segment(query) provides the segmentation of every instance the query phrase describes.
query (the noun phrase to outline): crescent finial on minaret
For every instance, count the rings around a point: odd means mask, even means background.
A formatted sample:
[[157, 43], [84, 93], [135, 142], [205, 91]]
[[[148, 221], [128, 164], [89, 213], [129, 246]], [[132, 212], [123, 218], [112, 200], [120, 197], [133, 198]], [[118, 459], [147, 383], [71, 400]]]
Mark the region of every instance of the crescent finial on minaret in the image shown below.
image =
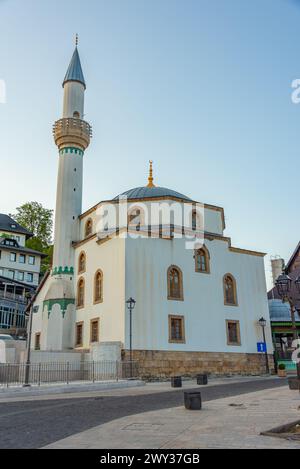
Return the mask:
[[75, 42], [76, 48], [78, 46], [79, 40], [79, 36], [77, 32], [75, 38]]

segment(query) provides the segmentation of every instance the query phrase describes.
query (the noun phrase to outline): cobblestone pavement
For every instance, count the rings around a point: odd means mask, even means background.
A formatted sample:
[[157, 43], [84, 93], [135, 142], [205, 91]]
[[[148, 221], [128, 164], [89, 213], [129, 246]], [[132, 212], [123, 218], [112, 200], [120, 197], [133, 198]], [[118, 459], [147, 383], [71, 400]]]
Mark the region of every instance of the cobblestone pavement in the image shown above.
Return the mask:
[[[0, 448], [39, 448], [78, 433], [123, 417], [163, 409], [168, 409], [182, 405], [183, 399], [183, 390], [170, 390], [170, 383], [156, 383], [137, 388], [93, 393], [82, 395], [59, 396], [59, 398], [49, 397], [16, 399], [0, 403]], [[280, 387], [286, 385], [286, 380], [281, 380], [277, 378], [266, 378], [254, 379], [241, 378], [236, 380], [223, 380], [221, 384], [212, 384], [207, 387], [196, 387], [197, 390], [201, 389], [203, 401], [208, 401], [255, 391]], [[185, 383], [185, 389], [195, 389], [194, 383]]]
[[216, 448], [265, 449], [269, 448], [300, 449], [300, 442], [259, 435], [262, 431], [266, 431], [283, 424], [300, 420], [300, 399], [298, 391], [291, 391], [286, 387], [254, 392], [233, 397], [229, 397], [205, 402], [202, 411], [186, 411], [183, 406], [156, 411], [152, 411], [124, 417], [99, 426], [49, 445], [48, 448], [63, 449], [69, 448], [108, 449], [131, 449], [135, 448], [146, 449], [171, 449], [169, 450]]

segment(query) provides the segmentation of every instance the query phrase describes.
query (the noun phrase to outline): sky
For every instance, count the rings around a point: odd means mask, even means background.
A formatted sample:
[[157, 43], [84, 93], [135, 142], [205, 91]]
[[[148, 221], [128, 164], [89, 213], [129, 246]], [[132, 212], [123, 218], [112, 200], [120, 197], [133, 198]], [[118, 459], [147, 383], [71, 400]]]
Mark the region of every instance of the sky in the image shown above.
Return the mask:
[[15, 208], [28, 201], [38, 201], [48, 208], [54, 208], [58, 157], [52, 136], [52, 125], [62, 114], [62, 81], [73, 52], [75, 34], [79, 33], [79, 50], [87, 87], [84, 118], [93, 125], [93, 140], [84, 157], [84, 181], [83, 210], [102, 200], [107, 200], [128, 189], [146, 184], [149, 158], [153, 160], [155, 183], [179, 191], [198, 201], [224, 207], [227, 227], [224, 234], [231, 237], [234, 246], [266, 252], [266, 275], [270, 286], [270, 255], [279, 255], [287, 260], [299, 241], [300, 224], [298, 195], [299, 189], [300, 105], [292, 102], [292, 81], [300, 77], [300, 0], [0, 0], [0, 82], [6, 86], [6, 101], [0, 104], [1, 148], [1, 213], [14, 213]]

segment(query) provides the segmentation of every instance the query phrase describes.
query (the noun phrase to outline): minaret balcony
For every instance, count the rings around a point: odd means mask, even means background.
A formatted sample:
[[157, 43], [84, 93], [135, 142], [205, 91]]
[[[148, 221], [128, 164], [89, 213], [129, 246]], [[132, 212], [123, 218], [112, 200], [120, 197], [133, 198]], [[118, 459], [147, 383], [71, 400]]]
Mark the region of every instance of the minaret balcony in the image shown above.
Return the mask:
[[69, 146], [74, 146], [78, 147], [84, 151], [90, 144], [90, 140], [92, 136], [92, 128], [89, 123], [80, 119], [76, 118], [64, 118], [55, 122], [53, 126], [53, 132], [55, 143], [59, 149]]

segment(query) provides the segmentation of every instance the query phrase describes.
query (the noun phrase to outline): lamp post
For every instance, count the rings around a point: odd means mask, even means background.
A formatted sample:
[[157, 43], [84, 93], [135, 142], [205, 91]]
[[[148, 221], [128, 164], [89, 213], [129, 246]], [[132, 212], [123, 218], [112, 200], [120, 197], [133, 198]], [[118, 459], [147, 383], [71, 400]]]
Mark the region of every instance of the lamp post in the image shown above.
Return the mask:
[[262, 327], [263, 337], [263, 341], [265, 345], [265, 351], [266, 369], [266, 373], [268, 374], [270, 373], [268, 357], [267, 346], [265, 333], [265, 329], [267, 322], [263, 317], [261, 317], [258, 322], [261, 327]]
[[[283, 302], [288, 302], [290, 306], [293, 335], [294, 342], [298, 340], [298, 336], [295, 316], [296, 308], [293, 300], [289, 295], [291, 290], [292, 280], [287, 274], [283, 272], [277, 279], [275, 283], [279, 295], [282, 299]], [[298, 276], [294, 282], [298, 292], [300, 293], [300, 276]], [[297, 376], [300, 381], [300, 363], [297, 363]]]
[[134, 310], [136, 303], [136, 302], [131, 296], [126, 302], [130, 315], [130, 350], [130, 376], [132, 379], [132, 311]]
[[[27, 330], [27, 335], [28, 333], [27, 340], [26, 360], [25, 371], [25, 379], [23, 387], [30, 387], [29, 381], [30, 373], [30, 361], [31, 345], [32, 325], [33, 308], [32, 303], [29, 308], [29, 322]], [[31, 293], [27, 291], [26, 295], [27, 301], [27, 305], [29, 305], [31, 301], [32, 297]]]
[[[291, 313], [291, 317], [293, 333], [294, 340], [298, 339], [297, 329], [295, 317], [296, 309], [293, 300], [289, 295], [291, 290], [292, 283], [292, 279], [286, 274], [282, 273], [277, 279], [275, 283], [279, 296], [281, 297], [283, 302], [288, 302], [290, 306]], [[294, 282], [296, 286], [299, 293], [300, 293], [300, 275]]]

